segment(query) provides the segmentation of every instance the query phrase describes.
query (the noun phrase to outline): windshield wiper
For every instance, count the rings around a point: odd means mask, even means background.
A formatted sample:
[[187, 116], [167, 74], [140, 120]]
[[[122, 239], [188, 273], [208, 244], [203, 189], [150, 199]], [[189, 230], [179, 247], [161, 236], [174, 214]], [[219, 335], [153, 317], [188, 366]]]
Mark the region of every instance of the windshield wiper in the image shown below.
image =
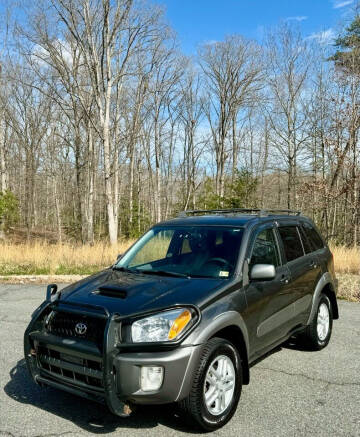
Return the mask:
[[135, 269], [131, 269], [121, 266], [113, 266], [112, 269], [115, 270], [125, 272], [136, 273], [139, 271]]
[[136, 271], [143, 273], [144, 274], [150, 274], [162, 276], [168, 276], [177, 277], [190, 278], [190, 275], [176, 272], [161, 270], [140, 270], [140, 269]]

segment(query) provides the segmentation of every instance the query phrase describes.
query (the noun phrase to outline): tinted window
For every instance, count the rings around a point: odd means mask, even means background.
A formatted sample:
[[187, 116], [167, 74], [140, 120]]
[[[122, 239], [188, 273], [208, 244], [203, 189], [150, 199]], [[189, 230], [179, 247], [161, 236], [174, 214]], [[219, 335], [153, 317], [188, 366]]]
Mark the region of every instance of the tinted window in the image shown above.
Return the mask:
[[170, 243], [173, 237], [175, 230], [162, 230], [155, 234], [153, 238], [149, 240], [149, 242], [140, 249], [132, 259], [128, 266], [129, 267], [146, 264], [158, 260], [166, 258], [169, 248]]
[[301, 226], [297, 229], [299, 229], [301, 236], [301, 238], [304, 248], [306, 254], [311, 253], [313, 250], [313, 248], [307, 236], [306, 236], [304, 228]]
[[272, 229], [267, 229], [260, 232], [257, 236], [254, 245], [250, 262], [250, 266], [257, 264], [271, 264], [276, 267], [280, 265], [279, 259], [279, 255], [274, 233]]
[[315, 231], [314, 227], [307, 223], [303, 223], [303, 227], [307, 236], [313, 251], [317, 250], [324, 247], [324, 244], [320, 236], [316, 230]]
[[279, 231], [283, 244], [286, 258], [288, 262], [298, 258], [304, 255], [303, 247], [302, 246], [298, 231], [296, 226], [282, 226], [284, 227], [279, 227]]
[[193, 277], [228, 278], [233, 274], [237, 261], [243, 233], [243, 229], [226, 227], [204, 226], [167, 226], [153, 228], [137, 241], [133, 247], [117, 263], [116, 267], [129, 269], [134, 273], [172, 275], [176, 274]]

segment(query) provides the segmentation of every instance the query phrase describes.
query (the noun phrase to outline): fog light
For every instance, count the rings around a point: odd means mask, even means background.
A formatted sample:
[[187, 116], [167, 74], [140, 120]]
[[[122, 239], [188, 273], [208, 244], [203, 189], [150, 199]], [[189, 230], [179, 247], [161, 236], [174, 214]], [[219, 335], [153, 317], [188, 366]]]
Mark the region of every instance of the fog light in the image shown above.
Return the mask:
[[141, 366], [141, 390], [146, 392], [147, 391], [153, 391], [158, 390], [161, 386], [163, 381], [164, 371], [163, 367], [159, 366]]

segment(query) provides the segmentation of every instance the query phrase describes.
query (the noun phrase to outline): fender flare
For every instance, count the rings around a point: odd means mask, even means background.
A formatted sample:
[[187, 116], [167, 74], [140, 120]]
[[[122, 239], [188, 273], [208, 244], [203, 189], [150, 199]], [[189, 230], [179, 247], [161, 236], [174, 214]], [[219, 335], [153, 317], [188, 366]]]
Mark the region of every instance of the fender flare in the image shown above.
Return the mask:
[[[220, 331], [226, 328], [235, 327], [239, 329], [243, 337], [244, 349], [246, 349], [246, 356], [242, 356], [243, 368], [243, 383], [248, 384], [250, 379], [249, 360], [249, 337], [246, 325], [242, 317], [238, 312], [230, 310], [218, 314], [213, 318], [211, 313], [205, 316], [202, 322], [188, 338], [184, 342], [183, 346], [200, 346], [206, 343], [211, 338], [215, 336]], [[201, 347], [196, 347], [196, 351], [192, 355], [185, 373], [183, 384], [178, 397], [179, 400], [186, 395], [190, 389], [192, 381], [192, 375], [197, 365], [201, 350]]]
[[[336, 301], [336, 297], [335, 292], [336, 288], [332, 277], [330, 273], [328, 272], [327, 272], [322, 275], [317, 284], [313, 295], [310, 314], [307, 323], [308, 326], [310, 324], [315, 314], [319, 300], [320, 300], [320, 296], [325, 286], [329, 284], [334, 294], [335, 301]], [[337, 313], [337, 306], [336, 308], [336, 315]], [[334, 317], [337, 318], [339, 317]]]
[[[208, 322], [208, 323], [201, 331], [197, 333], [196, 343], [201, 344], [205, 343], [217, 333], [223, 329], [231, 326], [235, 326], [239, 328], [243, 336], [244, 341], [246, 348], [247, 356], [247, 360], [249, 356], [249, 337], [247, 328], [245, 323], [242, 317], [238, 312], [230, 310], [219, 314], [213, 318], [213, 320]], [[199, 327], [201, 329], [201, 323]]]

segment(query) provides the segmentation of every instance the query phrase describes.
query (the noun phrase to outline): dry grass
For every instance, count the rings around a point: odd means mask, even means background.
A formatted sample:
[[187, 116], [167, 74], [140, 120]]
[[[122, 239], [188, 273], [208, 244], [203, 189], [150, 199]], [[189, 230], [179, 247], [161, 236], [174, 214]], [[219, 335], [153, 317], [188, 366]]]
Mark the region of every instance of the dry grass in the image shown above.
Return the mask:
[[32, 244], [0, 244], [0, 275], [33, 274], [90, 274], [114, 263], [118, 254], [123, 253], [133, 241], [122, 241], [113, 247], [101, 242], [97, 243], [92, 246], [87, 245], [51, 244], [40, 242], [36, 242]]
[[343, 299], [350, 301], [356, 302], [360, 302], [360, 275], [350, 274], [337, 274], [338, 284], [338, 298]]
[[[0, 244], [0, 274], [11, 274], [12, 269], [20, 272], [18, 274], [34, 274], [38, 271], [44, 271], [44, 274], [55, 274], [58, 269], [63, 268], [72, 270], [73, 273], [80, 273], [77, 269], [83, 270], [88, 268], [93, 269], [98, 269], [104, 267], [113, 263], [119, 253], [123, 253], [133, 242], [133, 240], [123, 240], [113, 247], [103, 242], [99, 242], [92, 246], [86, 245], [72, 245], [67, 243], [61, 244], [50, 244], [42, 242], [36, 242], [29, 244], [24, 243], [20, 244], [4, 243]], [[348, 248], [344, 246], [332, 246], [331, 249], [334, 255], [335, 269], [337, 273], [345, 273], [360, 274], [360, 248]]]
[[355, 248], [355, 247], [350, 248], [343, 246], [332, 246], [331, 250], [334, 256], [335, 269], [337, 273], [344, 273], [346, 274], [351, 273], [359, 275], [360, 273], [360, 247]]
[[[123, 253], [133, 241], [128, 240], [119, 242], [116, 246], [112, 247], [105, 243], [99, 242], [92, 246], [64, 244], [52, 244], [41, 242], [35, 242], [31, 244], [22, 244], [4, 243], [0, 244], [0, 275], [10, 277], [10, 275], [87, 275], [100, 270], [114, 263], [118, 254]], [[339, 282], [339, 297], [353, 301], [360, 301], [360, 248], [347, 248], [343, 246], [334, 246], [330, 248], [334, 254], [335, 268]], [[26, 278], [21, 280], [27, 282]]]

